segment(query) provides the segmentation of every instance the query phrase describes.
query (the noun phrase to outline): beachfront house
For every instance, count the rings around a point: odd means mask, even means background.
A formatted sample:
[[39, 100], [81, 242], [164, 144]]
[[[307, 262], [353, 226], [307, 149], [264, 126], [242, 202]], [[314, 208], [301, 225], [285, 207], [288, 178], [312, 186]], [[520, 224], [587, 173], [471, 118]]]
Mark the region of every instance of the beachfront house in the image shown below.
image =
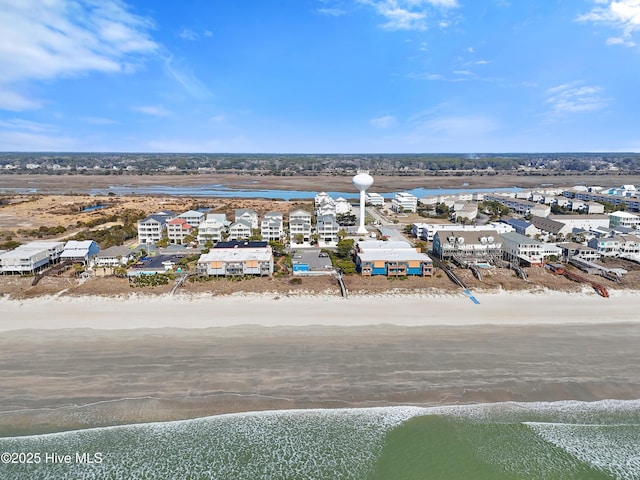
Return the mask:
[[446, 224], [439, 224], [417, 223], [412, 225], [412, 233], [418, 238], [429, 241], [431, 242], [438, 231], [468, 231], [473, 232], [492, 231], [496, 231], [500, 234], [512, 231], [515, 231], [514, 227], [502, 222], [491, 222], [485, 225], [465, 225], [448, 223]]
[[624, 257], [628, 257], [637, 258], [640, 254], [640, 238], [636, 235], [626, 234], [617, 235], [620, 240], [619, 255]]
[[592, 239], [588, 243], [589, 246], [597, 250], [602, 256], [609, 257], [616, 257], [620, 256], [630, 258], [635, 258], [640, 259], [640, 239], [637, 235], [625, 234], [620, 234], [610, 237], [601, 237]]
[[0, 273], [4, 275], [20, 274], [20, 275], [37, 273], [52, 264], [58, 263], [64, 249], [65, 242], [47, 241], [35, 241], [19, 246], [12, 250], [6, 251], [0, 254]]
[[433, 276], [433, 262], [429, 256], [419, 251], [407, 242], [401, 241], [364, 240], [357, 243], [355, 248], [356, 254], [356, 270], [364, 276], [374, 276], [378, 275], [389, 276]]
[[62, 253], [60, 257], [62, 261], [68, 260], [74, 263], [81, 263], [85, 265], [88, 265], [91, 259], [100, 252], [100, 248], [96, 242], [92, 240], [77, 241], [73, 240], [69, 240], [65, 245]]
[[455, 230], [448, 231], [439, 231], [434, 235], [432, 250], [435, 255], [440, 259], [449, 260], [454, 256], [468, 262], [473, 262], [488, 261], [491, 259], [502, 259], [502, 241], [500, 236], [496, 230], [477, 231]]
[[167, 234], [170, 244], [184, 244], [185, 238], [194, 233], [195, 231], [195, 227], [188, 223], [186, 219], [179, 217], [177, 217], [167, 222]]
[[117, 267], [126, 265], [131, 259], [135, 258], [135, 252], [129, 248], [124, 246], [112, 246], [99, 252], [99, 253], [95, 255], [92, 262], [94, 267]]
[[588, 246], [594, 248], [601, 256], [608, 257], [617, 257], [620, 252], [620, 239], [617, 235], [612, 237], [603, 237], [591, 239], [588, 243]]
[[515, 263], [519, 265], [530, 266], [540, 266], [544, 264], [545, 250], [543, 243], [541, 242], [516, 232], [501, 234], [503, 255], [504, 260]]
[[601, 258], [601, 254], [594, 248], [577, 243], [573, 242], [563, 242], [556, 245], [561, 249], [562, 256], [567, 260], [573, 257], [588, 261], [596, 261]]
[[280, 241], [284, 235], [284, 230], [283, 213], [271, 211], [264, 215], [261, 221], [261, 237], [263, 241]]
[[261, 276], [272, 276], [274, 263], [271, 246], [266, 242], [242, 242], [232, 241], [230, 242], [220, 242], [206, 254], [201, 255], [197, 263], [197, 270], [200, 275], [209, 276], [242, 276], [246, 275]]

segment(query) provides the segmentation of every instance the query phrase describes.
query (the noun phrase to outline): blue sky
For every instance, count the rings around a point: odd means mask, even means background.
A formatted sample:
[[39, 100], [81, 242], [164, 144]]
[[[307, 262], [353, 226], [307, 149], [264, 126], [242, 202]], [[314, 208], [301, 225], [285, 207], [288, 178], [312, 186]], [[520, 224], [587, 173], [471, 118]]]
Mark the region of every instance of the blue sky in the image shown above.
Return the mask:
[[226, 152], [233, 153], [367, 153], [640, 151], [640, 0], [168, 0], [0, 0], [0, 151]]

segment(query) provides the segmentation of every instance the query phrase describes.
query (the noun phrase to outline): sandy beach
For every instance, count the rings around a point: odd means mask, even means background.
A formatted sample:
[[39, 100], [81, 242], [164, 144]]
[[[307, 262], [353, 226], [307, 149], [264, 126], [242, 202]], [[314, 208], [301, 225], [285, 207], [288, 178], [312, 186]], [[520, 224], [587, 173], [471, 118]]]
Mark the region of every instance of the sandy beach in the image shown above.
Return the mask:
[[357, 295], [344, 299], [336, 295], [289, 295], [278, 293], [253, 294], [245, 293], [212, 297], [206, 295], [160, 296], [84, 297], [42, 297], [25, 300], [0, 299], [0, 331], [23, 329], [91, 328], [96, 329], [189, 328], [227, 327], [240, 325], [283, 326], [361, 326], [387, 324], [402, 326], [464, 325], [589, 324], [640, 322], [638, 314], [638, 291], [612, 290], [610, 299], [604, 299], [589, 288], [581, 292], [560, 292], [556, 291], [474, 292], [480, 304], [475, 304], [462, 293], [415, 295]]
[[139, 422], [171, 420], [234, 412], [271, 409], [360, 407], [392, 405], [435, 405], [478, 402], [625, 399], [640, 398], [640, 374], [638, 370], [640, 331], [636, 292], [616, 291], [607, 300], [588, 290], [582, 293], [475, 292], [479, 306], [463, 295], [367, 295], [350, 297], [272, 294], [207, 297], [44, 297], [26, 300], [0, 299], [0, 436]]

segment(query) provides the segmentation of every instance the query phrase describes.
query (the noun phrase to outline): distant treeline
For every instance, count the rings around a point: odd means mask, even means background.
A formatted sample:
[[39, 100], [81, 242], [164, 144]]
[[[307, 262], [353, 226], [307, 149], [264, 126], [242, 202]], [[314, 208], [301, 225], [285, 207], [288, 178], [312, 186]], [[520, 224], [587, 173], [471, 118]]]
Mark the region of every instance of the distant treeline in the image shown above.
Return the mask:
[[0, 153], [0, 173], [32, 173], [65, 174], [75, 173], [105, 175], [159, 173], [172, 174], [191, 174], [217, 172], [226, 173], [247, 173], [267, 175], [335, 175], [350, 174], [359, 169], [367, 169], [374, 175], [412, 175], [439, 172], [443, 174], [455, 174], [462, 171], [480, 171], [487, 174], [509, 171], [548, 172], [616, 172], [633, 173], [640, 172], [640, 153], [615, 153], [497, 154], [366, 154], [334, 155], [216, 154], [71, 153]]

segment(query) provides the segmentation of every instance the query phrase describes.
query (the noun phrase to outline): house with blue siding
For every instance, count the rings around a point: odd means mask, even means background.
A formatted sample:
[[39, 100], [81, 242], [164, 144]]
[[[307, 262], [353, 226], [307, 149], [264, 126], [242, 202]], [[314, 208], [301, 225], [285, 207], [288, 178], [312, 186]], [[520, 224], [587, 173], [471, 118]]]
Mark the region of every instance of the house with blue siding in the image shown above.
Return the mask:
[[91, 259], [100, 252], [100, 248], [96, 242], [92, 240], [77, 241], [73, 240], [69, 240], [65, 245], [62, 253], [60, 257], [63, 260], [69, 260], [77, 263], [81, 263], [88, 265]]
[[356, 244], [356, 270], [364, 276], [382, 275], [387, 276], [433, 276], [433, 263], [430, 257], [404, 241], [390, 241], [366, 240]]

